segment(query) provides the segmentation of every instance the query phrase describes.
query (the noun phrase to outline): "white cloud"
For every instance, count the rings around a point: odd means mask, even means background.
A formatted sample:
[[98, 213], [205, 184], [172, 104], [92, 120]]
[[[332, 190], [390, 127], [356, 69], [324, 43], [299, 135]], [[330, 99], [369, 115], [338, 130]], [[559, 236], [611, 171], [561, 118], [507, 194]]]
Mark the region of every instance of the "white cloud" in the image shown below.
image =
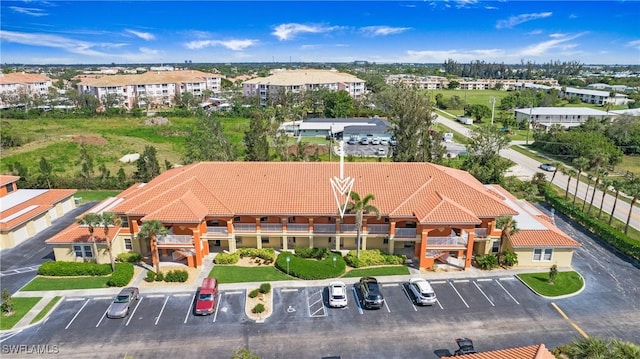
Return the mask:
[[379, 26], [368, 26], [360, 28], [360, 31], [366, 35], [364, 36], [384, 36], [394, 34], [398, 34], [406, 31], [412, 29], [408, 27], [401, 27]]
[[628, 47], [636, 48], [636, 49], [640, 50], [640, 39], [638, 40], [629, 41], [626, 45]]
[[548, 17], [552, 16], [552, 12], [545, 12], [541, 13], [536, 13], [524, 14], [513, 16], [506, 20], [499, 20], [496, 25], [496, 28], [500, 29], [503, 28], [511, 28], [519, 24], [534, 20]]
[[14, 6], [10, 6], [9, 8], [15, 12], [16, 12], [27, 15], [37, 17], [43, 16], [47, 16], [49, 14], [43, 11], [43, 9], [33, 8], [29, 8]]
[[526, 35], [539, 35], [543, 33], [543, 31], [538, 29], [539, 30], [534, 30], [527, 33]]
[[519, 52], [522, 56], [539, 56], [548, 54], [552, 49], [554, 52], [559, 51], [567, 50], [576, 47], [576, 44], [566, 43], [584, 35], [586, 33], [580, 33], [571, 36], [560, 34], [555, 34], [549, 35], [551, 38], [551, 40], [544, 41], [527, 47]]
[[285, 24], [281, 24], [275, 27], [273, 32], [271, 34], [277, 37], [281, 41], [290, 40], [298, 34], [303, 33], [323, 33], [333, 31], [339, 28], [338, 26], [329, 27], [317, 25], [309, 25], [294, 23], [289, 23]]
[[185, 44], [187, 48], [192, 50], [196, 50], [208, 47], [218, 46], [222, 46], [231, 50], [236, 51], [241, 51], [249, 47], [256, 45], [258, 42], [257, 40], [249, 39], [245, 39], [243, 40], [228, 40], [224, 41], [220, 40], [202, 40], [192, 41]]
[[502, 58], [507, 54], [503, 49], [480, 49], [476, 50], [463, 51], [457, 50], [409, 50], [406, 52], [408, 57], [407, 62], [421, 62], [436, 63], [443, 62], [450, 58], [460, 62], [468, 62], [479, 59], [485, 59], [489, 58], [496, 59]]
[[141, 32], [133, 30], [127, 29], [125, 31], [138, 37], [147, 41], [154, 40], [155, 38], [156, 37], [152, 34], [147, 32]]
[[300, 49], [305, 50], [309, 50], [316, 49], [321, 46], [320, 45], [314, 44], [305, 44], [300, 46]]

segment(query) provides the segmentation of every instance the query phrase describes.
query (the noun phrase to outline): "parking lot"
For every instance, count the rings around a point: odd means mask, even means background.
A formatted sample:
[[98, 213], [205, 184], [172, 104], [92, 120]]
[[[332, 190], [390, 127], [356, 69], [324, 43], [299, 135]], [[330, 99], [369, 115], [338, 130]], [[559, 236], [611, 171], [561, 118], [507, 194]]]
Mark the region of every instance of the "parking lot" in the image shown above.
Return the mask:
[[[376, 157], [391, 157], [394, 146], [386, 145], [361, 144], [358, 142], [354, 144], [345, 143], [344, 147], [346, 156], [351, 155], [355, 156]], [[446, 148], [447, 154], [451, 157], [457, 157], [460, 152], [467, 151], [464, 145], [452, 142], [442, 142], [442, 143]]]
[[[513, 276], [502, 277], [430, 281], [438, 299], [434, 305], [423, 307], [415, 304], [415, 298], [406, 283], [382, 283], [381, 290], [386, 302], [380, 310], [365, 310], [360, 304], [362, 297], [358, 284], [348, 285], [348, 306], [344, 308], [329, 308], [327, 287], [274, 288], [272, 314], [264, 322], [271, 324], [306, 321], [351, 321], [355, 322], [399, 319], [406, 321], [434, 320], [465, 315], [471, 313], [539, 305], [547, 301], [534, 294]], [[246, 290], [227, 290], [219, 293], [214, 314], [207, 316], [197, 316], [193, 314], [195, 293], [152, 294], [142, 295], [132, 308], [130, 315], [123, 319], [110, 319], [106, 317], [106, 311], [112, 301], [112, 297], [69, 297], [62, 301], [43, 325], [48, 330], [85, 333], [102, 329], [132, 331], [167, 326], [218, 326], [226, 324], [252, 322], [244, 313]]]

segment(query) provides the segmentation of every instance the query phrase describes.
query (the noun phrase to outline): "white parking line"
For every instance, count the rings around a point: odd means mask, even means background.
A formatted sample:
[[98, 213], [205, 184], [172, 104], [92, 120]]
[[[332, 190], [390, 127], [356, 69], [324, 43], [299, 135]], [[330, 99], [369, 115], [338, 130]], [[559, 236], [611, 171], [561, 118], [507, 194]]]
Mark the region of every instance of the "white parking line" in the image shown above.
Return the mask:
[[352, 287], [352, 291], [354, 298], [354, 302], [355, 300], [358, 310], [359, 314], [361, 314], [362, 316], [363, 312], [362, 307], [361, 307], [355, 287]]
[[430, 281], [431, 284], [446, 284], [446, 281], [442, 280], [444, 281]]
[[220, 302], [222, 294], [223, 293], [219, 293], [216, 302], [216, 308], [215, 313], [213, 318], [213, 322], [215, 323], [217, 318], [218, 311], [220, 306]]
[[65, 298], [65, 301], [83, 301], [86, 299], [81, 297], [76, 297], [74, 298]]
[[67, 325], [65, 328], [65, 330], [68, 329], [68, 328], [73, 322], [80, 313], [88, 303], [90, 300], [91, 299], [87, 299], [86, 301], [80, 309], [80, 310], [77, 311], [75, 315], [72, 319]]
[[409, 300], [415, 312], [416, 310], [417, 312], [417, 309], [412, 300], [411, 299], [411, 298], [405, 286], [402, 286], [404, 292], [406, 296]]
[[173, 294], [174, 297], [184, 297], [191, 296], [191, 293], [176, 293], [178, 294]]
[[489, 298], [482, 290], [475, 281], [474, 283], [473, 281], [474, 284], [477, 288], [489, 302], [492, 306], [496, 306], [494, 304]]
[[457, 280], [451, 280], [455, 283], [465, 283], [469, 282], [469, 279], [461, 279]]
[[228, 295], [242, 294], [244, 292], [240, 291], [232, 291], [230, 292], [223, 292]]
[[96, 325], [97, 328], [101, 323], [104, 318], [105, 318], [109, 308], [107, 308], [101, 317], [99, 322]]
[[396, 287], [400, 284], [396, 283], [390, 283], [388, 284], [384, 284], [381, 286], [386, 287]]
[[504, 288], [500, 282], [497, 282], [497, 284], [510, 296], [512, 300], [519, 305], [520, 303], [505, 289], [507, 288]]
[[149, 295], [145, 295], [145, 297], [150, 298], [157, 298], [164, 297], [164, 294], [147, 294]]
[[449, 283], [454, 290], [458, 295], [463, 302], [468, 309], [469, 307], [469, 306], [463, 298], [455, 287], [451, 281], [450, 283]]
[[439, 300], [436, 300], [436, 301], [438, 304], [441, 310], [443, 310], [444, 309], [441, 304]]
[[500, 280], [512, 280], [517, 279], [513, 276], [509, 277], [502, 277], [498, 279]]
[[281, 292], [296, 292], [299, 290], [296, 288], [285, 288], [281, 289]]
[[168, 301], [170, 297], [168, 296], [167, 296], [156, 319], [155, 324], [156, 325], [157, 325], [160, 318]]
[[493, 279], [491, 278], [480, 278], [475, 280], [478, 282], [482, 282], [493, 281]]
[[144, 298], [145, 297], [140, 297], [140, 300], [139, 298], [138, 302], [133, 311], [133, 313], [129, 314], [129, 318], [126, 323], [125, 326], [128, 326], [136, 311], [140, 304]]
[[384, 302], [386, 308], [389, 313], [391, 313], [389, 306], [388, 307], [387, 302], [385, 299]]
[[22, 329], [18, 330], [18, 331], [11, 333], [2, 336], [2, 339], [0, 339], [0, 343], [1, 343], [22, 332]]
[[102, 297], [95, 297], [92, 299], [97, 300], [101, 300], [112, 299], [112, 297], [106, 296]]
[[193, 303], [195, 299], [195, 295], [197, 295], [194, 293], [190, 303], [188, 312], [186, 313], [185, 318], [183, 324], [186, 324], [189, 316], [191, 314], [192, 310]]

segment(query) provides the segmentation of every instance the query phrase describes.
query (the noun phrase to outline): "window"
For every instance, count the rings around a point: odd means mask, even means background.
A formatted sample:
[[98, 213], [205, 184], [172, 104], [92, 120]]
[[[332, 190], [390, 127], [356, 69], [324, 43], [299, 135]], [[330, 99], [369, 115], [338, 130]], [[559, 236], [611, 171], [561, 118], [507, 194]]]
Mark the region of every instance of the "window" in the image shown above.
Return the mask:
[[551, 261], [552, 253], [553, 252], [552, 248], [547, 248], [541, 249], [543, 248], [536, 248], [538, 249], [534, 249], [533, 260], [534, 261]]
[[492, 244], [492, 248], [491, 253], [493, 254], [497, 254], [499, 252], [500, 242], [501, 241], [494, 241]]
[[268, 237], [266, 238], [261, 238], [261, 243], [264, 244], [269, 244], [269, 239]]
[[260, 220], [260, 222], [268, 222], [268, 217], [261, 217]]
[[124, 241], [125, 249], [129, 251], [133, 250], [132, 249], [132, 242], [131, 238], [125, 238]]
[[234, 217], [233, 222], [240, 222], [241, 218], [239, 217]]
[[76, 257], [83, 258], [93, 258], [93, 256], [92, 249], [90, 245], [73, 245], [73, 250], [75, 254]]
[[551, 259], [552, 253], [552, 249], [550, 248], [546, 248], [548, 249], [544, 249], [543, 257], [542, 260], [545, 261], [550, 261]]
[[127, 216], [122, 216], [120, 217], [121, 227], [126, 228], [128, 228], [129, 227], [129, 223], [128, 218]]
[[7, 193], [10, 193], [14, 191], [14, 184], [12, 183], [8, 184], [6, 186]]
[[76, 257], [82, 257], [82, 246], [76, 245], [74, 245], [73, 248]]

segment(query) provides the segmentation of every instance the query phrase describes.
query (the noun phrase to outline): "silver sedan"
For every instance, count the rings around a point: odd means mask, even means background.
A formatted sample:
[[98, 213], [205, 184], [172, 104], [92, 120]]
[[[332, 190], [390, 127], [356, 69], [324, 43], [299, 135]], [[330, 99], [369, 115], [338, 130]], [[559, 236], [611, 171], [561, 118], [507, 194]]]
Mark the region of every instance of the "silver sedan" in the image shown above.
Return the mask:
[[108, 309], [106, 315], [109, 318], [122, 318], [126, 317], [129, 313], [133, 302], [139, 300], [139, 292], [138, 288], [134, 287], [128, 287], [122, 289], [120, 293], [116, 296], [111, 304]]

